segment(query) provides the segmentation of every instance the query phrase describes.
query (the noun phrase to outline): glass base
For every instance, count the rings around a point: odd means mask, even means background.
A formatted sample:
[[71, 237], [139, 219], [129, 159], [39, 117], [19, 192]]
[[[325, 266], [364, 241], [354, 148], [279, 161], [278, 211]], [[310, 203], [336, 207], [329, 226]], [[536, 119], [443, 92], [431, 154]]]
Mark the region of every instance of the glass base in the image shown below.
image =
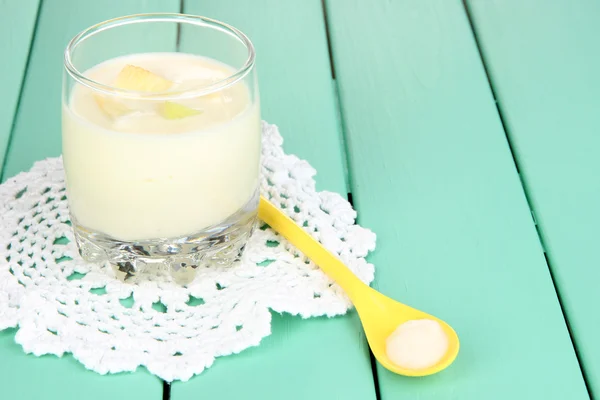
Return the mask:
[[118, 280], [127, 281], [136, 276], [143, 276], [144, 270], [166, 269], [177, 284], [186, 284], [194, 280], [199, 265], [212, 265], [227, 266], [240, 259], [246, 244], [256, 225], [259, 196], [257, 192], [246, 205], [224, 221], [193, 234], [175, 238], [164, 238], [144, 240], [131, 242], [115, 239], [105, 234], [84, 227], [71, 215], [71, 220], [78, 249], [80, 254], [85, 261], [96, 263], [110, 263]]

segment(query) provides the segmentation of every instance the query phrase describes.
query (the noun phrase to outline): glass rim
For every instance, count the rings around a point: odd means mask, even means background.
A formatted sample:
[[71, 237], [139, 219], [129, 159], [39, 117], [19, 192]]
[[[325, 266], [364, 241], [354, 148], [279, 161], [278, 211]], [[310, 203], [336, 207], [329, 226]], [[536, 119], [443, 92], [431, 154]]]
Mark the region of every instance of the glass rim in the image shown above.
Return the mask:
[[[228, 24], [215, 19], [196, 15], [177, 13], [144, 13], [123, 16], [103, 21], [87, 28], [79, 33], [70, 40], [64, 52], [64, 66], [68, 74], [77, 82], [91, 89], [111, 95], [134, 99], [169, 100], [196, 97], [216, 92], [232, 85], [245, 78], [255, 65], [255, 49], [250, 39], [240, 30]], [[243, 66], [227, 77], [208, 85], [200, 85], [194, 88], [176, 92], [171, 91], [163, 92], [146, 92], [122, 89], [106, 84], [101, 83], [85, 76], [72, 62], [72, 52], [87, 39], [103, 31], [121, 26], [138, 23], [146, 23], [148, 22], [175, 22], [184, 23], [216, 29], [226, 33], [233, 34], [247, 48], [248, 56]]]

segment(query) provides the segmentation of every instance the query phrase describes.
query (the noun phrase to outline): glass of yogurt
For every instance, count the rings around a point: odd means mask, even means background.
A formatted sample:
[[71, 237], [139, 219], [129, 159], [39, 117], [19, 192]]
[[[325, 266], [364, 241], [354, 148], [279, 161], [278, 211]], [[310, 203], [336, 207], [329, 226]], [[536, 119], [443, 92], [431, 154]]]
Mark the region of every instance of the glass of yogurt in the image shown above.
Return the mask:
[[204, 17], [176, 14], [145, 14], [122, 17], [92, 26], [74, 37], [66, 48], [62, 106], [62, 151], [71, 221], [80, 255], [87, 261], [110, 264], [120, 279], [127, 280], [148, 270], [164, 269], [181, 284], [194, 279], [198, 266], [229, 265], [239, 258], [255, 224], [259, 196], [258, 189], [261, 146], [261, 121], [253, 45], [241, 31], [224, 23]]

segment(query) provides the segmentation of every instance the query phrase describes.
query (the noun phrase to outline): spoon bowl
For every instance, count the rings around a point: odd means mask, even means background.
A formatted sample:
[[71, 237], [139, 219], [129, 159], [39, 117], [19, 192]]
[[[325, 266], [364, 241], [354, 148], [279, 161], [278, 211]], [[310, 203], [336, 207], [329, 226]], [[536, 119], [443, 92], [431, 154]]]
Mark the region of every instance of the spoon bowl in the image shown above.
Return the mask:
[[[370, 347], [375, 357], [382, 366], [395, 373], [407, 376], [422, 376], [434, 374], [448, 367], [456, 359], [459, 349], [459, 340], [455, 331], [445, 322], [438, 318], [389, 298], [364, 283], [358, 278], [337, 258], [287, 216], [261, 195], [259, 209], [259, 218], [284, 237], [301, 251], [317, 265], [344, 290], [354, 305], [358, 313]], [[436, 364], [426, 368], [418, 369], [403, 368], [393, 363], [387, 355], [386, 348], [387, 339], [396, 329], [400, 325], [408, 321], [426, 319], [437, 321], [446, 335], [448, 342], [448, 347], [445, 354]]]
[[[383, 367], [397, 374], [408, 376], [424, 376], [436, 373], [448, 367], [457, 357], [460, 346], [458, 336], [452, 327], [444, 321], [436, 317], [396, 301], [365, 285], [359, 291], [359, 295], [354, 297], [357, 301], [353, 301], [362, 323], [369, 345], [374, 356]], [[393, 363], [389, 358], [386, 351], [387, 338], [395, 331], [397, 327], [407, 321], [425, 319], [437, 321], [446, 335], [448, 342], [448, 347], [444, 356], [433, 366], [422, 369], [410, 369], [401, 367]]]

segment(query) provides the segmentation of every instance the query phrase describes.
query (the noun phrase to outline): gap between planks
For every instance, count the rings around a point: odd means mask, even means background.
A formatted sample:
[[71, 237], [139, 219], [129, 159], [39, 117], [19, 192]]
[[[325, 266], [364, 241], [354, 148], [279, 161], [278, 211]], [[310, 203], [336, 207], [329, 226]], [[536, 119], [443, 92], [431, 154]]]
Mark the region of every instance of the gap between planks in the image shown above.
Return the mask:
[[[351, 183], [351, 174], [348, 156], [348, 150], [346, 132], [346, 128], [344, 123], [343, 112], [341, 105], [339, 93], [339, 88], [336, 83], [335, 62], [332, 47], [332, 41], [330, 33], [329, 22], [326, 0], [321, 0], [321, 4], [325, 29], [327, 46], [332, 80], [334, 81], [334, 96], [336, 100], [336, 105], [338, 116], [338, 121], [340, 132], [340, 137], [344, 158], [344, 166], [346, 173], [346, 185], [348, 189], [347, 199], [353, 208], [355, 208], [352, 194]], [[377, 368], [377, 362], [367, 342], [367, 348], [368, 348], [376, 400], [381, 400], [381, 396]], [[366, 336], [364, 340], [366, 341]]]
[[323, 15], [325, 29], [327, 45], [330, 64], [331, 75], [332, 79], [336, 79], [335, 67], [333, 57], [332, 50], [330, 33], [327, 9], [325, 2], [327, 0], [321, 0], [321, 4]]
[[14, 110], [9, 136], [6, 146], [4, 157], [2, 161], [2, 166], [0, 170], [0, 182], [4, 182], [5, 178], [5, 172], [8, 155], [10, 151], [13, 136], [16, 125], [17, 116], [20, 108], [25, 84], [29, 70], [33, 46], [36, 39], [43, 0], [39, 0], [38, 3], [33, 31], [31, 37], [24, 71], [22, 77], [16, 106]]
[[170, 400], [171, 398], [171, 386], [168, 382], [164, 381], [163, 382], [163, 391], [162, 396], [163, 400]]

